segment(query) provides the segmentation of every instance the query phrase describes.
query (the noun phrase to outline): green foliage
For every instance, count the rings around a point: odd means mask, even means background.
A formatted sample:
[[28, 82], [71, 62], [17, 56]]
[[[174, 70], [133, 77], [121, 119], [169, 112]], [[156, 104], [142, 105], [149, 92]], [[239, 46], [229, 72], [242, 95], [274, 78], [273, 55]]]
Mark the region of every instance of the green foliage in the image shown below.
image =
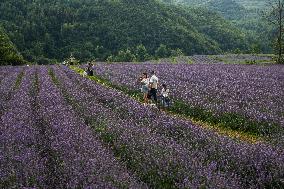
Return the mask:
[[124, 50], [119, 51], [118, 55], [115, 57], [115, 61], [118, 62], [131, 62], [135, 60], [136, 58], [134, 54], [128, 49]]
[[172, 62], [175, 63], [177, 62], [176, 57], [182, 56], [184, 55], [181, 49], [178, 48], [174, 50], [169, 48], [165, 45], [161, 44], [157, 50], [155, 52], [155, 56], [157, 59], [162, 58], [170, 57], [172, 58]]
[[171, 57], [179, 57], [184, 55], [182, 50], [178, 48], [174, 50], [171, 50]]
[[261, 48], [259, 44], [252, 44], [250, 48], [250, 53], [256, 54], [260, 54], [261, 52]]
[[107, 57], [106, 61], [109, 63], [115, 62], [115, 57], [112, 55], [111, 55]]
[[[5, 0], [0, 3], [0, 22], [6, 29], [10, 38], [16, 45], [21, 53], [23, 51], [24, 58], [31, 61], [36, 61], [40, 56], [50, 59], [65, 60], [72, 52], [77, 59], [83, 61], [87, 61], [92, 59], [105, 60], [111, 55], [118, 55], [120, 50], [124, 52], [118, 56], [125, 56], [125, 49], [130, 49], [138, 61], [142, 61], [147, 60], [149, 56], [154, 56], [156, 51], [162, 43], [170, 49], [181, 49], [186, 55], [197, 54], [215, 54], [224, 51], [229, 51], [236, 48], [247, 49], [247, 45], [244, 40], [243, 33], [220, 16], [207, 10], [198, 8], [194, 9], [190, 8], [185, 8], [161, 3], [155, 0], [140, 1], [130, 0], [111, 0], [99, 1], [87, 0], [51, 1], [35, 0], [37, 1], [24, 0], [20, 1], [12, 0]], [[127, 52], [128, 54], [127, 61], [135, 58]], [[172, 53], [165, 53], [170, 56]], [[140, 46], [142, 43], [145, 48]]]
[[165, 45], [161, 44], [157, 50], [155, 52], [156, 57], [159, 58], [165, 58], [170, 56], [171, 54], [171, 50]]
[[143, 45], [141, 44], [137, 46], [135, 50], [135, 53], [136, 59], [138, 62], [142, 62], [147, 60], [151, 57], [150, 56], [147, 51], [146, 47]]
[[18, 52], [16, 48], [7, 35], [4, 30], [0, 27], [0, 65], [19, 65], [27, 63], [23, 60], [23, 58]]
[[49, 59], [44, 57], [39, 57], [34, 61], [38, 64], [41, 65], [56, 64], [57, 62], [57, 61], [53, 59]]

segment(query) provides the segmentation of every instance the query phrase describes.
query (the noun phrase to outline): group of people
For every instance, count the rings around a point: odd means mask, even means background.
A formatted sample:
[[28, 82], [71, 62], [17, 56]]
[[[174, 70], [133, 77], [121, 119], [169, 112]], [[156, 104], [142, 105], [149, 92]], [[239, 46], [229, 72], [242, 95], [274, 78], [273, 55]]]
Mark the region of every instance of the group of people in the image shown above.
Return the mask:
[[149, 78], [147, 73], [143, 73], [141, 77], [139, 79], [142, 86], [141, 89], [142, 94], [143, 92], [144, 104], [144, 105], [148, 104], [150, 99], [152, 102], [152, 104], [157, 106], [158, 102], [158, 98], [160, 98], [163, 107], [169, 107], [170, 105], [169, 90], [166, 84], [162, 84], [162, 89], [160, 94], [158, 97], [158, 90], [159, 80], [154, 71], [151, 72], [151, 78], [150, 76]]
[[[170, 92], [166, 84], [162, 84], [162, 89], [160, 93], [160, 95], [158, 95], [158, 92], [159, 80], [154, 71], [151, 72], [151, 78], [150, 76], [149, 78], [147, 73], [143, 73], [139, 80], [142, 86], [141, 89], [142, 94], [143, 92], [144, 104], [144, 105], [149, 104], [149, 100], [151, 100], [151, 105], [153, 105], [157, 106], [158, 104], [158, 99], [160, 100], [162, 107], [169, 107], [170, 105], [170, 101], [169, 94]], [[94, 65], [93, 64], [89, 62], [88, 65], [84, 71], [83, 76], [92, 76], [94, 75], [93, 68]]]

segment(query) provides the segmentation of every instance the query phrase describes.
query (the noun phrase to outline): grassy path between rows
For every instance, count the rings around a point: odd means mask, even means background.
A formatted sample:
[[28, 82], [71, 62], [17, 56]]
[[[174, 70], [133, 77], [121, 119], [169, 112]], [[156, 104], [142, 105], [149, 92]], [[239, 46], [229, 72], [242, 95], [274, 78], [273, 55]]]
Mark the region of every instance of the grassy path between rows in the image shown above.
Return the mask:
[[[276, 124], [272, 124], [264, 122], [257, 122], [243, 117], [243, 116], [232, 113], [225, 113], [219, 116], [214, 115], [212, 112], [203, 109], [199, 107], [193, 107], [188, 104], [184, 102], [179, 100], [175, 100], [171, 108], [161, 111], [165, 111], [169, 115], [183, 119], [189, 120], [194, 124], [204, 128], [209, 129], [221, 135], [224, 135], [234, 139], [248, 142], [253, 144], [257, 143], [264, 142], [268, 136], [277, 132], [283, 132], [280, 126]], [[114, 84], [110, 81], [98, 75], [88, 76], [86, 77], [106, 87], [112, 88], [118, 90], [122, 92], [126, 95], [141, 103], [143, 103], [142, 95], [140, 91], [129, 89], [129, 88]], [[81, 75], [83, 75], [84, 70], [76, 66], [69, 66], [72, 70]]]

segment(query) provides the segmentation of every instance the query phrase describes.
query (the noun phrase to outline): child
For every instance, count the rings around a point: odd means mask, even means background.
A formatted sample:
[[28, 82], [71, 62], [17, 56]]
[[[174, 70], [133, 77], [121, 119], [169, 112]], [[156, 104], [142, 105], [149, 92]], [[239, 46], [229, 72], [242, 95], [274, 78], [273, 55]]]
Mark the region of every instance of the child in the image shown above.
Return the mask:
[[164, 107], [168, 107], [170, 106], [170, 102], [169, 93], [170, 92], [165, 83], [164, 85], [163, 83], [162, 88], [161, 94], [162, 100], [162, 106]]

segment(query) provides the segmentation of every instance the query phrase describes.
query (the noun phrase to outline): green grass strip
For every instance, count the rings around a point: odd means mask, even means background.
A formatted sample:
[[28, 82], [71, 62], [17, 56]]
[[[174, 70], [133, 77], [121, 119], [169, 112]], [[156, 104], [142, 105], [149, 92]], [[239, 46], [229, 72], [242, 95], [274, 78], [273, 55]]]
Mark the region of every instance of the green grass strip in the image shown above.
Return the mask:
[[19, 73], [16, 80], [15, 84], [13, 88], [13, 90], [15, 90], [19, 89], [20, 86], [23, 78], [24, 76], [24, 71], [23, 71]]

